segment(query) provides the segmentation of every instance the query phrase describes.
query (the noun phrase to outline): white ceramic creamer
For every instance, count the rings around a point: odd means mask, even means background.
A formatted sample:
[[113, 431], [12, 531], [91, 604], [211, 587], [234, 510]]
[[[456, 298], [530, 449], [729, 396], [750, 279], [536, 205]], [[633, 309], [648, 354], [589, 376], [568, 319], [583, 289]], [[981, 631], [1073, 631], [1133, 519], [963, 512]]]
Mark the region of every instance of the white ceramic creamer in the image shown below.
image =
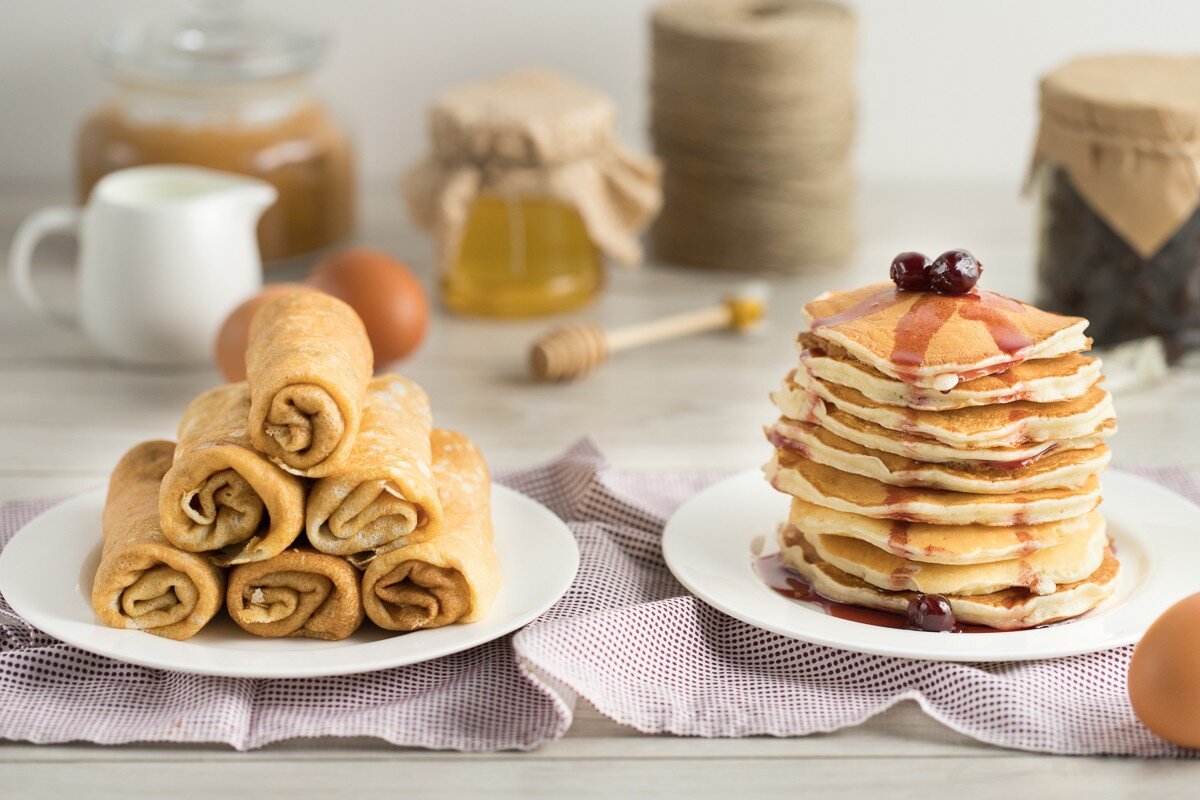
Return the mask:
[[78, 327], [107, 355], [125, 362], [149, 365], [199, 364], [212, 360], [214, 339], [225, 317], [240, 303], [262, 288], [262, 268], [255, 231], [261, 214], [277, 199], [276, 190], [266, 182], [239, 175], [183, 165], [141, 166], [111, 173], [97, 184], [84, 208], [52, 207], [35, 212], [21, 223], [10, 248], [9, 269], [18, 294], [32, 310], [49, 316], [30, 279], [31, 257], [39, 241], [49, 233], [73, 233], [79, 239], [78, 292]]

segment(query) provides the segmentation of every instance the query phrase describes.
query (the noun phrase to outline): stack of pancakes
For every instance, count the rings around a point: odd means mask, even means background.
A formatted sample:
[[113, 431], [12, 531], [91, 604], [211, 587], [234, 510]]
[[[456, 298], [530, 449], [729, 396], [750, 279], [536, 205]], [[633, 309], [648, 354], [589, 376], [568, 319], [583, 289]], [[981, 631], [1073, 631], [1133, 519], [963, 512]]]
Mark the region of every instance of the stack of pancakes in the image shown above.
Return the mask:
[[789, 522], [780, 531], [782, 560], [829, 600], [900, 612], [920, 593], [945, 595], [959, 621], [1004, 629], [1030, 627], [1083, 614], [1113, 592], [1119, 567], [1106, 534], [1098, 476], [1111, 458], [1104, 439], [1116, 430], [1111, 397], [1101, 386], [1100, 360], [1083, 354], [1090, 346], [1084, 319], [1051, 314], [992, 292], [976, 290], [962, 296], [899, 291], [888, 283], [848, 292], [826, 293], [804, 307], [806, 331], [799, 336], [800, 363], [771, 398], [783, 415], [766, 433], [777, 451], [764, 469], [774, 488], [793, 496]]

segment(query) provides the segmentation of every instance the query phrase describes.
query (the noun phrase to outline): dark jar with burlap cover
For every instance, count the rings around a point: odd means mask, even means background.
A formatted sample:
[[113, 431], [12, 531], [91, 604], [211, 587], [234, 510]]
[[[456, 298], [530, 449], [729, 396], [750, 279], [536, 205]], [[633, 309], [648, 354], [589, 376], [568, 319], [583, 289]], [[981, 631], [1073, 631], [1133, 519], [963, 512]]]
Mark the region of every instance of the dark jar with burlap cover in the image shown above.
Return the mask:
[[1107, 345], [1148, 336], [1162, 336], [1171, 357], [1200, 342], [1200, 136], [1200, 57], [1116, 55], [1076, 59], [1044, 77], [1040, 86], [1041, 121], [1031, 174], [1041, 186], [1041, 221], [1038, 278], [1041, 305], [1061, 312], [1089, 318], [1089, 332], [1099, 345]]

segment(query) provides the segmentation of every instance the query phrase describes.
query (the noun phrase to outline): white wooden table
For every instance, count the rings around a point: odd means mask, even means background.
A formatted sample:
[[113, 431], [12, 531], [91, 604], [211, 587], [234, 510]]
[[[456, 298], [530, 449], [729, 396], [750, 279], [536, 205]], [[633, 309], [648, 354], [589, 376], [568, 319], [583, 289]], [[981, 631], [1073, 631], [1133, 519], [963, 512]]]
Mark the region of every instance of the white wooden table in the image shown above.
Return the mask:
[[[206, 797], [219, 794], [262, 797], [399, 796], [577, 797], [630, 796], [726, 797], [750, 790], [758, 796], [943, 796], [951, 785], [975, 797], [1018, 793], [1068, 797], [1195, 796], [1200, 763], [1047, 757], [984, 746], [929, 719], [912, 703], [901, 704], [853, 729], [796, 739], [699, 740], [646, 735], [621, 727], [581, 703], [568, 736], [532, 752], [471, 755], [402, 750], [371, 740], [299, 740], [241, 754], [222, 746], [0, 744], [0, 797], [127, 797], [134, 787], [145, 796]], [[437, 316], [423, 350], [402, 369], [429, 389], [438, 424], [462, 429], [477, 439], [496, 467], [522, 466], [553, 455], [578, 438], [591, 434], [615, 465], [631, 469], [746, 468], [762, 462], [768, 453], [759, 428], [773, 417], [766, 395], [795, 359], [791, 343], [798, 306], [820, 290], [883, 279], [890, 257], [900, 250], [968, 247], [984, 261], [987, 287], [1028, 297], [1032, 287], [1033, 211], [1004, 186], [868, 187], [864, 191], [863, 240], [855, 268], [774, 280], [773, 322], [763, 335], [744, 339], [712, 335], [623, 355], [584, 382], [565, 386], [532, 385], [524, 374], [525, 347], [547, 323], [482, 323]], [[105, 363], [73, 332], [33, 318], [19, 307], [6, 283], [0, 293], [0, 499], [59, 495], [102, 484], [119, 455], [136, 440], [173, 435], [178, 416], [190, 397], [219, 380], [213, 371], [167, 373], [125, 370]], [[1159, 386], [1118, 396], [1121, 431], [1112, 444], [1118, 463], [1183, 463], [1200, 475], [1200, 371], [1188, 368]], [[605, 299], [582, 315], [614, 325], [709, 303], [741, 276], [656, 267], [614, 277]], [[418, 265], [429, 263], [428, 246], [408, 228], [395, 195], [385, 189], [369, 195], [360, 242], [390, 250]], [[0, 229], [4, 250], [20, 215], [66, 194], [0, 188]], [[64, 308], [71, 304], [67, 246], [48, 244], [41, 259], [49, 264], [40, 282]]]

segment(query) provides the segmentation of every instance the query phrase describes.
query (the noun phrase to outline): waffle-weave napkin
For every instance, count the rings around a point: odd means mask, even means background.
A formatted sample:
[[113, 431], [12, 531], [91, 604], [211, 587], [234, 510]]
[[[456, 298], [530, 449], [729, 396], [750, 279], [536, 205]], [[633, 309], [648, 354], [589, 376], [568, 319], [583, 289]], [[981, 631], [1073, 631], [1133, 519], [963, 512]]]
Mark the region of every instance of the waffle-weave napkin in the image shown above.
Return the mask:
[[[0, 626], [0, 737], [41, 742], [213, 741], [245, 749], [288, 738], [324, 736], [375, 736], [397, 744], [469, 750], [527, 748], [562, 735], [570, 725], [576, 694], [584, 697], [610, 718], [643, 731], [696, 736], [800, 735], [852, 726], [904, 699], [914, 699], [932, 718], [981, 741], [1014, 748], [1057, 753], [1174, 756], [1190, 754], [1154, 737], [1134, 716], [1124, 688], [1131, 647], [1052, 661], [999, 664], [936, 663], [857, 654], [791, 640], [735, 621], [687, 594], [666, 569], [658, 546], [663, 522], [687, 496], [721, 476], [715, 473], [646, 474], [611, 470], [593, 444], [583, 441], [549, 464], [502, 476], [503, 482], [539, 500], [568, 522], [579, 542], [583, 562], [574, 585], [555, 607], [514, 636], [428, 663], [356, 676], [299, 680], [247, 680], [191, 676], [124, 665], [57, 642], [24, 624], [0, 601], [9, 623]], [[52, 502], [21, 501], [0, 506], [0, 543]], [[1188, 498], [1200, 499], [1200, 488], [1182, 468], [1138, 470]]]

